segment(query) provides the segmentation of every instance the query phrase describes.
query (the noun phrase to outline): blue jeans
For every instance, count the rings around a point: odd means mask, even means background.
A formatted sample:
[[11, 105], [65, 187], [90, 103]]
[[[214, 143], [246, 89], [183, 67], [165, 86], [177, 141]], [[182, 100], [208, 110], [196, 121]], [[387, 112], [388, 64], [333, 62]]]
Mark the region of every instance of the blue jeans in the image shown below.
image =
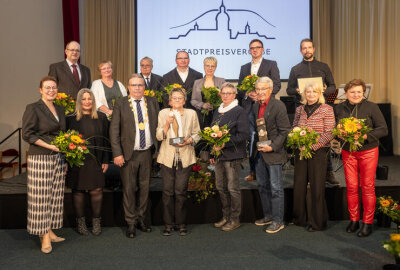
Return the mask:
[[265, 218], [271, 218], [273, 222], [281, 223], [283, 222], [284, 210], [284, 194], [282, 176], [282, 164], [278, 164], [270, 165], [266, 164], [261, 154], [257, 153], [255, 160], [256, 168], [256, 177], [264, 215]]

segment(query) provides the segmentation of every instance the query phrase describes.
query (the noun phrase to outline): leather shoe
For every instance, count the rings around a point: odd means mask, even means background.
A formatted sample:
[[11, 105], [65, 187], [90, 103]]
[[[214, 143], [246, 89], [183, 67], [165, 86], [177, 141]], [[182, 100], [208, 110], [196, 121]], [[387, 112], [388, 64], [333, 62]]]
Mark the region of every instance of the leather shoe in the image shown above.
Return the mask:
[[129, 238], [135, 238], [136, 234], [136, 229], [134, 225], [133, 224], [129, 224], [126, 232], [126, 236]]
[[214, 227], [219, 228], [220, 228], [225, 225], [228, 221], [229, 220], [225, 217], [224, 216], [221, 220], [215, 223], [214, 222]]
[[317, 230], [312, 227], [312, 225], [307, 225], [306, 230], [309, 232], [316, 232]]
[[163, 233], [164, 236], [170, 236], [172, 233], [172, 227], [168, 226], [165, 226]]
[[138, 221], [136, 225], [137, 228], [143, 232], [147, 232], [148, 233], [152, 231], [151, 227], [146, 225], [143, 221]]
[[180, 236], [186, 236], [188, 233], [186, 225], [180, 225], [179, 228], [179, 232]]
[[347, 226], [346, 231], [348, 233], [353, 233], [359, 229], [359, 221], [350, 221], [349, 225]]
[[256, 177], [255, 173], [251, 173], [246, 177], [245, 176], [244, 181], [252, 181], [256, 179]]
[[360, 230], [357, 234], [358, 237], [364, 237], [369, 236], [372, 232], [372, 224], [366, 224], [364, 222]]

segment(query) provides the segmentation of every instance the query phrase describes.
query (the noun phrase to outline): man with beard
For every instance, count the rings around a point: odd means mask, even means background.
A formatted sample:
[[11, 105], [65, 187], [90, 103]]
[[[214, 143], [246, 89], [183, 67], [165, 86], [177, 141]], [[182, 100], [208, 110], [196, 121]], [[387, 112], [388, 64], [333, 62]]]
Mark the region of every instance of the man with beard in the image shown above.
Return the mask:
[[[333, 76], [329, 67], [327, 64], [316, 60], [314, 56], [315, 48], [312, 39], [303, 39], [300, 44], [300, 51], [303, 56], [303, 61], [298, 64], [292, 68], [289, 76], [287, 90], [287, 94], [291, 96], [295, 96], [296, 102], [296, 107], [301, 105], [300, 100], [301, 99], [300, 90], [298, 84], [298, 79], [300, 78], [321, 77], [324, 85], [324, 92], [325, 100], [327, 96], [335, 92], [336, 88]], [[335, 178], [333, 171], [331, 158], [329, 156], [328, 163], [327, 178], [326, 180], [329, 185], [333, 186], [340, 186], [339, 182]]]

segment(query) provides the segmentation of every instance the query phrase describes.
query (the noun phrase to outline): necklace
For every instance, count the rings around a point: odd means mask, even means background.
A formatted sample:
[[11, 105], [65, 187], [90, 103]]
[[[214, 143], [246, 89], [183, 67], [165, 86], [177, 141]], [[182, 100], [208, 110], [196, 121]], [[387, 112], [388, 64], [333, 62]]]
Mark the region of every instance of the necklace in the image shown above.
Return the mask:
[[145, 127], [148, 121], [148, 120], [147, 101], [145, 97], [144, 100], [144, 113], [143, 122], [139, 122], [137, 115], [137, 113], [135, 108], [133, 105], [134, 99], [131, 97], [129, 97], [130, 102], [130, 106], [132, 111], [134, 115], [135, 122], [138, 126], [140, 130], [145, 130]]

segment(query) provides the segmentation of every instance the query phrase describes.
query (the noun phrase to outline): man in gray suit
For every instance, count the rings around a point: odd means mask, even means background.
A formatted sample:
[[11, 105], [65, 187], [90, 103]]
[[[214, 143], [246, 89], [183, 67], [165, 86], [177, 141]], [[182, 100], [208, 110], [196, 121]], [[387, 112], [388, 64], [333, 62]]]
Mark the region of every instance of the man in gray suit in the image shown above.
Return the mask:
[[64, 61], [56, 63], [50, 65], [48, 75], [56, 78], [58, 87], [58, 91], [65, 93], [71, 96], [76, 99], [78, 91], [83, 88], [91, 88], [91, 76], [90, 69], [87, 67], [78, 63], [80, 56], [80, 45], [75, 41], [70, 41], [66, 46], [65, 52], [66, 58]]
[[156, 136], [156, 130], [158, 122], [158, 116], [159, 108], [157, 100], [155, 98], [144, 96], [145, 84], [143, 77], [139, 74], [132, 74], [128, 82], [129, 96], [124, 97], [117, 100], [114, 108], [112, 120], [110, 126], [110, 138], [112, 150], [114, 158], [114, 164], [121, 168], [121, 175], [123, 187], [123, 206], [125, 214], [125, 219], [128, 225], [126, 236], [133, 239], [136, 235], [136, 226], [144, 232], [150, 232], [151, 228], [144, 221], [148, 203], [150, 174], [153, 154], [158, 152], [158, 146]]

